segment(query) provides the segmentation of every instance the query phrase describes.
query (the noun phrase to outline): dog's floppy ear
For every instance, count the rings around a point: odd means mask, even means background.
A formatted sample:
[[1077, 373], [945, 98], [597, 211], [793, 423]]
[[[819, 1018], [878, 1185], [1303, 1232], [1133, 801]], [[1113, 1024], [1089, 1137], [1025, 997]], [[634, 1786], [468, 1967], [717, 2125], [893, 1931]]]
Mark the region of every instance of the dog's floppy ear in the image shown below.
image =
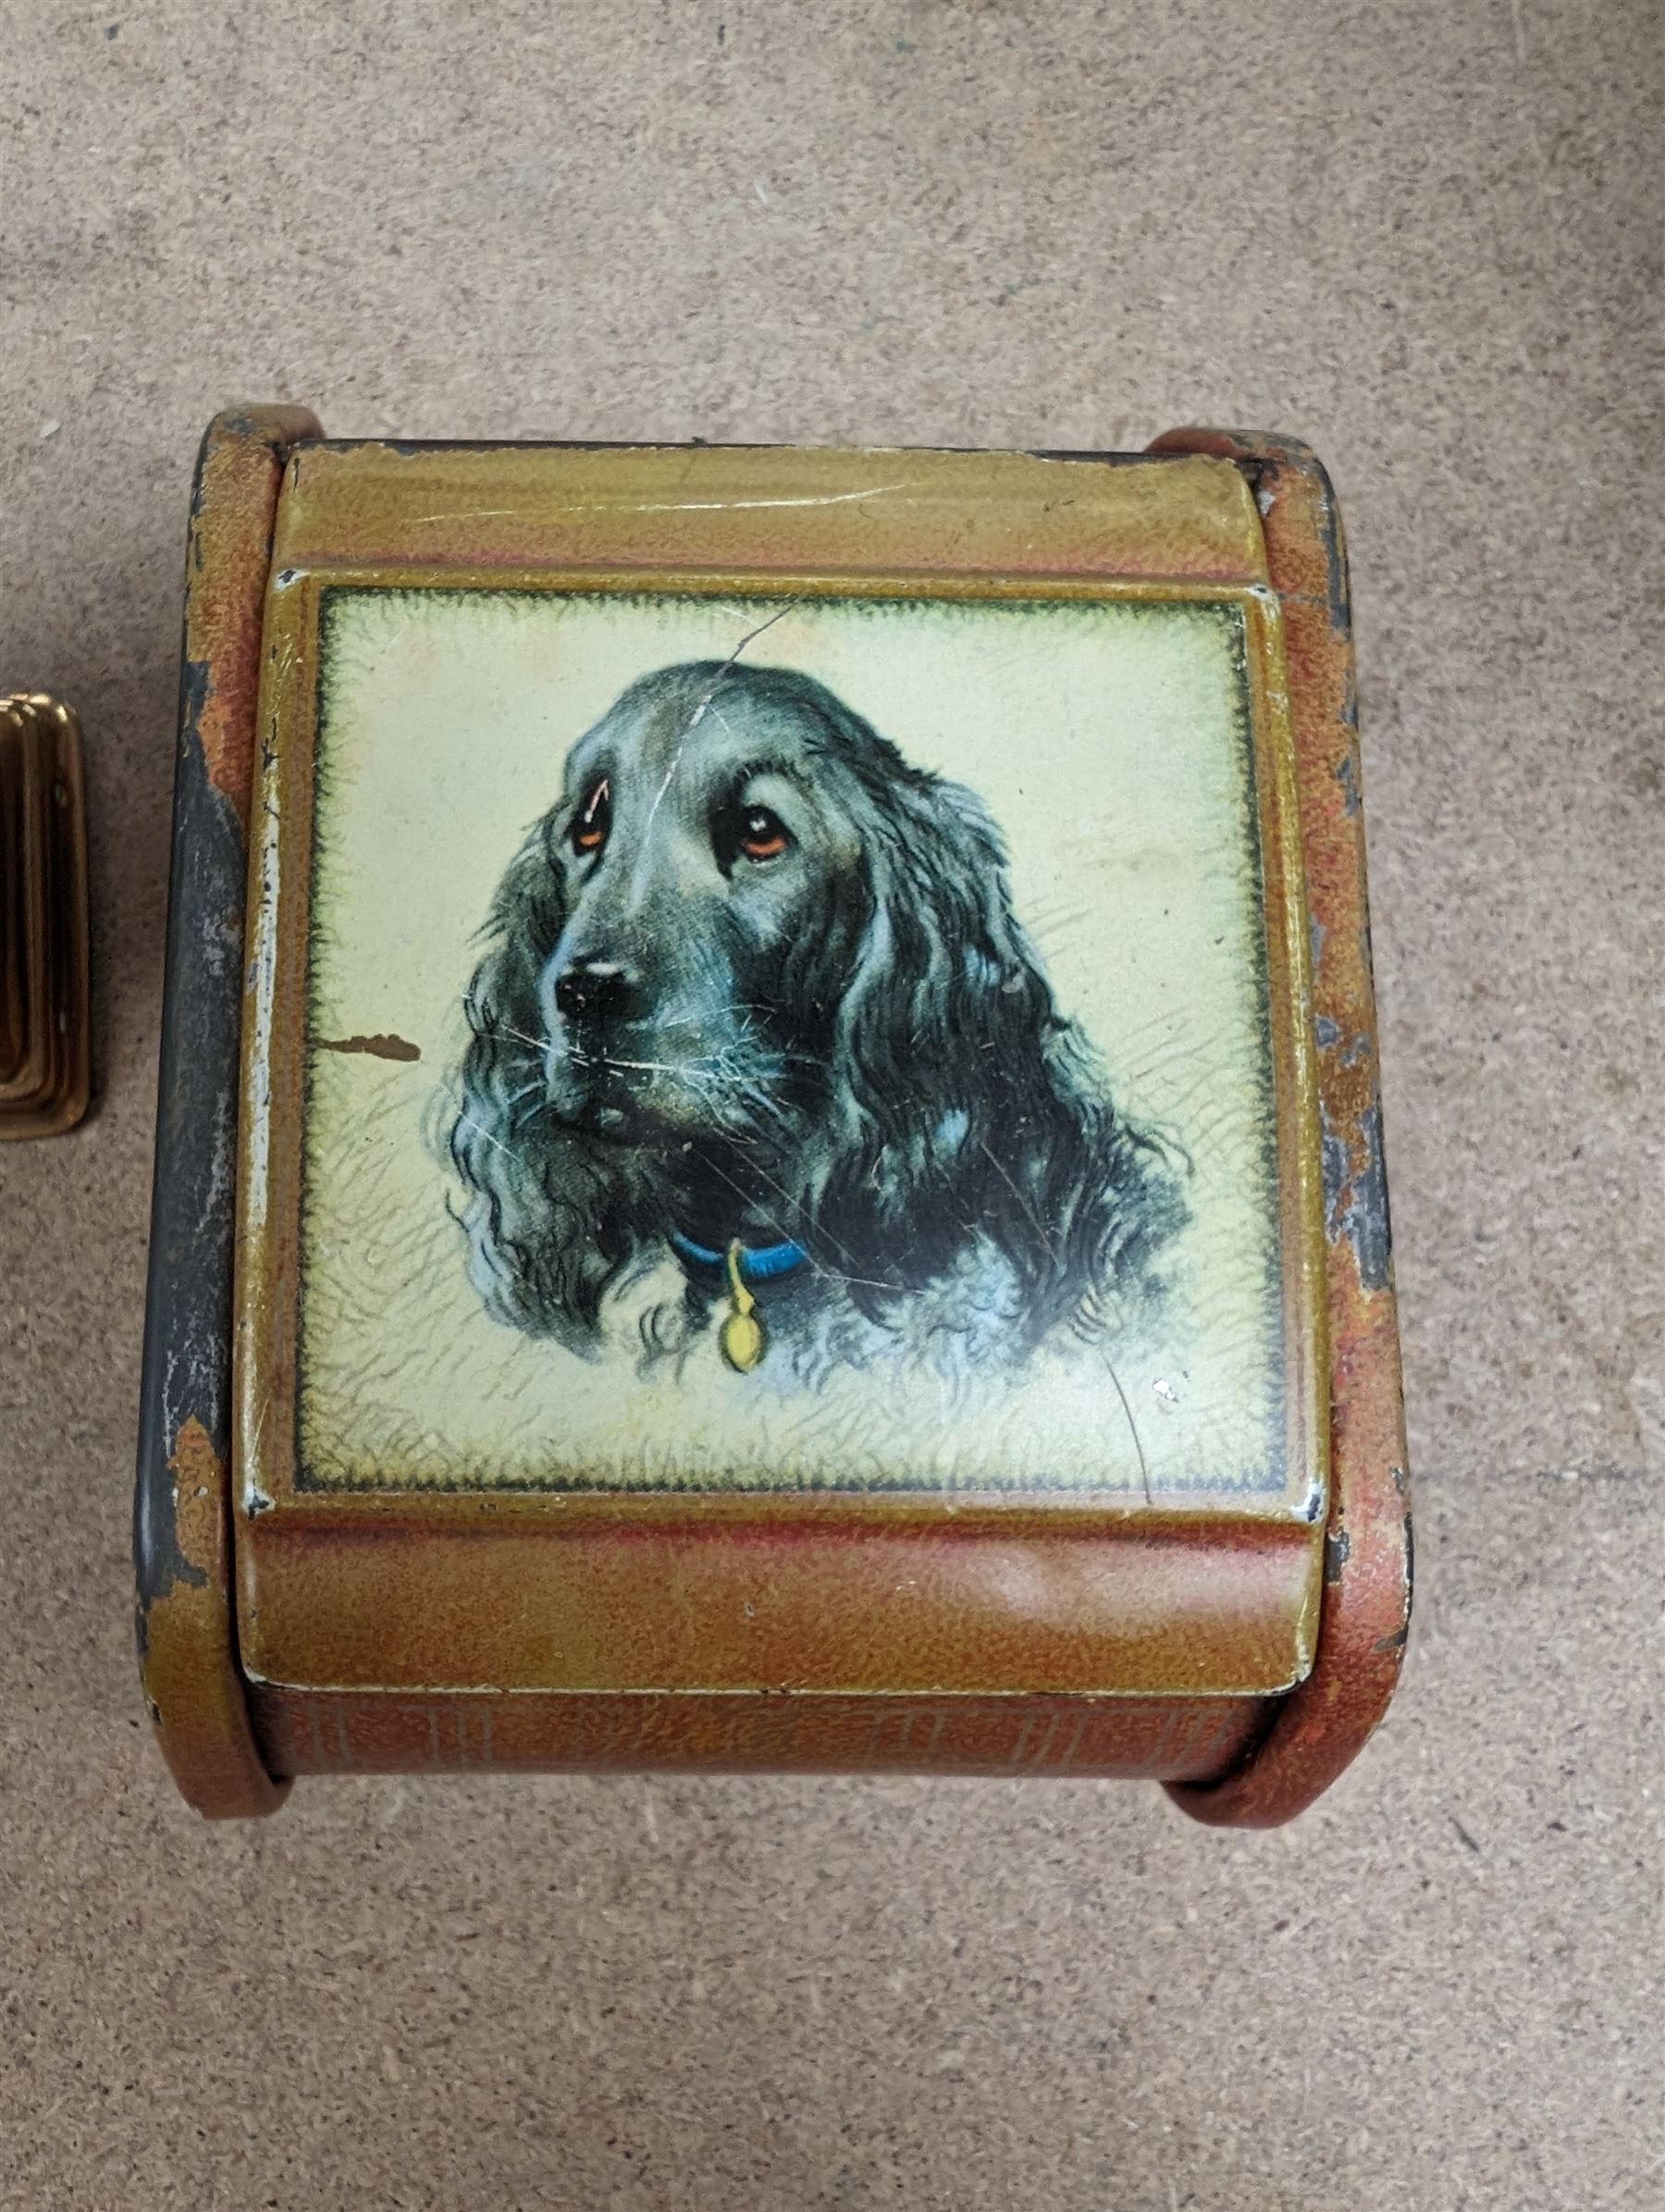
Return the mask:
[[944, 1271], [971, 1233], [985, 1236], [1006, 1256], [1020, 1287], [1030, 1340], [1068, 1316], [1088, 1327], [1107, 1295], [1136, 1289], [1148, 1257], [1167, 1236], [1184, 1210], [1156, 1147], [1115, 1113], [1087, 1040], [1059, 1014], [1039, 957], [1011, 909], [1002, 839], [978, 797], [958, 785], [910, 771], [890, 780], [863, 822], [870, 913], [837, 1020], [835, 1068], [845, 1139], [820, 1197], [824, 1218], [851, 1245], [869, 1225], [886, 1257], [872, 1271], [906, 1289]]
[[472, 1037], [462, 1059], [449, 1140], [450, 1156], [470, 1194], [463, 1211], [473, 1281], [494, 1317], [530, 1332], [551, 1335], [579, 1352], [595, 1350], [601, 1299], [640, 1251], [643, 1205], [623, 1156], [554, 1122], [546, 1110], [545, 1020], [538, 986], [566, 920], [561, 875], [552, 857], [553, 811], [536, 825], [508, 869], [495, 898], [486, 930], [488, 944], [464, 999]]
[[870, 914], [839, 1012], [837, 1058], [853, 1150], [882, 1227], [906, 1232], [925, 1277], [965, 1238], [965, 1194], [983, 1186], [1025, 1130], [1037, 1139], [1055, 1108], [1042, 1058], [1046, 1037], [1060, 1025], [1040, 962], [1010, 909], [1001, 837], [978, 798], [962, 787], [910, 770], [892, 778], [863, 826]]

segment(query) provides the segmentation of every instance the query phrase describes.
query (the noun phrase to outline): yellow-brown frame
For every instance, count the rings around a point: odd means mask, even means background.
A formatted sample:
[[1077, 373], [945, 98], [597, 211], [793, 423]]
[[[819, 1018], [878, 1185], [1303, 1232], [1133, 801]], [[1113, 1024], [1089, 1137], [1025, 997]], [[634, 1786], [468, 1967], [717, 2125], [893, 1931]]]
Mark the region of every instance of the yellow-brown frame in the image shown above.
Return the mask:
[[[252, 841], [250, 994], [245, 1007], [237, 1353], [240, 1575], [243, 1662], [256, 1676], [318, 1687], [390, 1689], [484, 1682], [514, 1691], [712, 1689], [1059, 1691], [1263, 1695], [1289, 1687], [1310, 1664], [1326, 1479], [1324, 1267], [1300, 836], [1278, 600], [1254, 565], [1255, 533], [1245, 533], [1232, 576], [1142, 575], [1164, 509], [1135, 472], [1120, 476], [1122, 544], [1109, 549], [1101, 514], [1088, 565], [1069, 574], [1072, 541], [1036, 524], [1104, 485], [1103, 465], [1004, 455], [906, 455], [908, 493], [931, 477], [922, 528], [906, 507], [875, 515], [895, 486], [852, 495], [850, 470], [874, 458], [840, 453], [584, 454], [579, 471], [635, 559], [610, 566], [524, 559], [539, 510], [532, 454], [464, 449], [426, 451], [414, 476], [364, 448], [369, 489], [346, 468], [321, 492], [335, 448], [297, 456], [280, 517], [265, 615], [260, 718], [263, 764]], [[321, 1490], [297, 1483], [294, 1449], [305, 963], [320, 597], [327, 588], [420, 588], [988, 600], [1206, 600], [1234, 604], [1244, 617], [1261, 836], [1284, 1257], [1288, 1483], [1282, 1494], [1197, 1491], [1146, 1503], [1124, 1492], [956, 1494], [947, 1513], [942, 1493]], [[985, 1637], [955, 1625], [959, 1563], [974, 1584], [998, 1560], [1034, 1544], [1093, 1568], [1062, 1634], [1004, 1636], [992, 1668]], [[716, 514], [772, 513], [778, 566], [657, 565], [643, 523], [666, 511], [698, 514], [697, 550]], [[477, 524], [482, 472], [513, 469], [515, 543], [459, 560], [450, 532], [419, 562], [388, 554], [444, 517], [435, 477], [468, 478]], [[892, 1637], [874, 1634], [875, 1600], [894, 1572], [867, 1540], [879, 1530], [903, 1539], [941, 1586], [941, 1604]], [[862, 506], [857, 538], [815, 567], [789, 563], [836, 509]], [[985, 520], [976, 567], [954, 567], [944, 516]], [[806, 1619], [849, 1625], [807, 1664]], [[791, 491], [754, 498], [757, 467], [791, 467]], [[571, 485], [542, 523], [547, 538], [582, 504]], [[1147, 463], [1150, 477], [1193, 500], [1198, 479]], [[692, 1613], [703, 1628], [667, 1637], [653, 1624]], [[543, 455], [546, 499], [573, 465]], [[1192, 518], [1177, 535], [1190, 560], [1205, 538]], [[743, 1616], [752, 1626], [739, 1641], [715, 1625]], [[771, 1548], [768, 1584], [758, 1576], [757, 1539]], [[887, 566], [870, 558], [888, 524]], [[1005, 535], [987, 528], [1005, 500]]]

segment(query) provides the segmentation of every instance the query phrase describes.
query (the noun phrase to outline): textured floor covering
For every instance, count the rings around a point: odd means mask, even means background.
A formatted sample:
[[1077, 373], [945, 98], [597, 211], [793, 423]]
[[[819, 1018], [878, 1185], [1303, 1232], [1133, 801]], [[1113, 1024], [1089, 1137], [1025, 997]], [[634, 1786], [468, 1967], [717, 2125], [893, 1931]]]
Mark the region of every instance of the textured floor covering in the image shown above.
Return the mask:
[[[1647, 0], [1136, 6], [921, 0], [455, 7], [306, 0], [277, 12], [15, 0], [0, 56], [0, 682], [57, 687], [81, 709], [91, 743], [103, 1108], [79, 1136], [0, 1155], [0, 2204], [7, 2206], [1044, 2207], [1046, 2212], [1643, 2208], [1662, 2203], [1658, 1495], [1665, 1452], [1665, 1179], [1658, 1115], [1662, 950], [1660, 19]], [[1295, 430], [1320, 448], [1342, 488], [1354, 555], [1390, 1155], [1424, 1582], [1404, 1694], [1362, 1764], [1298, 1827], [1258, 1838], [1192, 1829], [1152, 1790], [1093, 1785], [635, 1781], [313, 1785], [271, 1825], [209, 1831], [181, 1810], [141, 1724], [130, 1649], [127, 1533], [156, 1043], [182, 520], [195, 437], [227, 401], [301, 398], [337, 431], [1118, 446], [1194, 418]]]

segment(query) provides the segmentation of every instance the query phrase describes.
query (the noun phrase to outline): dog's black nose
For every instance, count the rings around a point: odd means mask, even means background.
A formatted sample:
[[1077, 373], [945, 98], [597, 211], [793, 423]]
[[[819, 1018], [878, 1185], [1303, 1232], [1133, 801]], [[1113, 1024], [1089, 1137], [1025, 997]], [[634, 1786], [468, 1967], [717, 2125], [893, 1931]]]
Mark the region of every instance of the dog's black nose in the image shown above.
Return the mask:
[[635, 997], [634, 980], [619, 963], [599, 959], [574, 961], [558, 976], [555, 986], [556, 1010], [566, 1020], [576, 1023], [624, 1019], [632, 1012]]

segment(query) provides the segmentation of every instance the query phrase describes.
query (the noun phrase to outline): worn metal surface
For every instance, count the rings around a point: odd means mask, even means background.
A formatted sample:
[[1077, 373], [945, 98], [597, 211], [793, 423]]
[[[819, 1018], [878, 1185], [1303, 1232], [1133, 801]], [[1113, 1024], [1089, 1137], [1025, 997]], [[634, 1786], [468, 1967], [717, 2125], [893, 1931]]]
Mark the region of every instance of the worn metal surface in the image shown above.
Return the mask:
[[1188, 1514], [906, 1500], [832, 1492], [809, 1496], [574, 1499], [598, 1510], [567, 1522], [539, 1501], [451, 1494], [446, 1510], [401, 1512], [402, 1497], [343, 1498], [338, 1514], [272, 1509], [237, 1526], [242, 1649], [251, 1674], [278, 1685], [397, 1692], [489, 1685], [512, 1690], [947, 1693], [1006, 1695], [1033, 1690], [1270, 1696], [1301, 1679], [1311, 1666], [1320, 1547], [1314, 1525], [1200, 1507]]
[[1157, 467], [1140, 455], [1069, 461], [1024, 453], [823, 448], [540, 445], [440, 446], [366, 440], [325, 443], [291, 458], [278, 527], [278, 569], [484, 572], [498, 579], [517, 569], [744, 571], [771, 580], [807, 568], [811, 575], [861, 576], [902, 569], [936, 579], [994, 573], [1227, 582], [1264, 580], [1264, 550], [1252, 499], [1230, 465], [1206, 456], [1175, 458]]
[[[736, 454], [714, 540], [709, 504], [620, 497], [620, 454], [595, 454], [591, 500], [571, 500], [574, 451], [303, 446], [288, 457], [270, 652], [260, 625], [283, 448], [311, 427], [289, 411], [210, 433], [193, 538], [139, 1531], [142, 1646], [165, 1749], [191, 1799], [208, 1812], [268, 1811], [293, 1772], [510, 1765], [874, 1766], [1157, 1774], [1199, 1818], [1264, 1823], [1298, 1810], [1351, 1755], [1384, 1706], [1403, 1639], [1403, 1528], [1376, 1473], [1397, 1425], [1398, 1381], [1375, 1083], [1343, 566], [1322, 476], [1289, 449], [1196, 433], [1206, 456], [1148, 471], [1094, 470], [1120, 517], [1071, 516], [1079, 538], [1022, 556], [1012, 539], [969, 546], [947, 500], [921, 502], [935, 535], [914, 568], [1104, 576], [1276, 593], [1276, 651], [1259, 680], [1288, 699], [1295, 741], [1282, 829], [1297, 903], [1304, 843], [1318, 987], [1311, 1145], [1322, 1157], [1326, 1297], [1305, 1336], [1332, 1373], [1331, 1440], [1347, 1470], [1323, 1531], [1195, 1518], [1147, 1530], [1143, 1597], [1132, 1546], [1079, 1623], [992, 1663], [980, 1609], [880, 1661], [839, 1630], [872, 1617], [848, 1576], [862, 1550], [818, 1542], [841, 1500], [775, 1500], [797, 1530], [769, 1560], [657, 1528], [672, 1611], [684, 1607], [718, 1556], [734, 1568], [709, 1595], [713, 1621], [786, 1589], [771, 1648], [687, 1663], [684, 1639], [609, 1640], [626, 1587], [658, 1501], [304, 1494], [256, 1448], [236, 1547], [255, 1679], [247, 1701], [228, 1608], [231, 1177], [238, 1143], [228, 1062], [238, 1046], [246, 829], [264, 657], [267, 715], [309, 694], [308, 572], [410, 581], [626, 568], [649, 581], [673, 568], [733, 588], [744, 549], [812, 588], [847, 588], [877, 526], [894, 567], [907, 566], [903, 483], [874, 485], [870, 456], [813, 457], [865, 473], [836, 485], [807, 458]], [[1262, 1586], [1322, 1539], [1325, 1575], [1316, 1674], [1280, 1697], [1309, 1667], [1255, 1649], [1287, 1602]], [[278, 1366], [245, 1376], [245, 1448], [274, 1380], [283, 1381], [294, 1244], [288, 1221], [275, 1248], [254, 1254], [254, 1343], [278, 1347]], [[921, 1539], [918, 1503], [888, 1501], [873, 1518], [880, 1545]], [[1214, 519], [1172, 528], [1145, 488], [1163, 479]], [[592, 1661], [582, 1683], [544, 1651], [555, 1616]], [[674, 1501], [717, 1531], [757, 1501]], [[664, 452], [630, 456], [648, 489], [663, 486]], [[811, 473], [789, 498], [767, 471], [790, 460]], [[983, 1534], [1036, 1539], [1008, 1507]], [[898, 454], [912, 480], [958, 458]], [[1136, 1662], [1153, 1637], [1193, 1663]], [[1130, 1695], [1081, 1697], [1082, 1686], [1108, 1680]], [[278, 810], [303, 834], [308, 807]], [[1305, 926], [1294, 970], [1304, 999]], [[804, 511], [820, 529], [805, 554]]]
[[[774, 451], [406, 448], [371, 444], [301, 448], [290, 460], [275, 539], [263, 692], [262, 854], [252, 885], [238, 1348], [240, 1623], [245, 1665], [271, 1688], [407, 1694], [490, 1686], [520, 1691], [926, 1695], [941, 1690], [997, 1700], [1039, 1691], [1269, 1697], [1308, 1671], [1319, 1585], [1324, 1477], [1322, 1254], [1314, 1109], [1304, 1016], [1307, 945], [1282, 657], [1252, 488], [1230, 462], [1058, 460], [1015, 454]], [[320, 586], [348, 580], [447, 587], [619, 586], [732, 594], [765, 582], [798, 595], [1182, 600], [1227, 596], [1245, 612], [1262, 821], [1286, 1267], [1289, 1483], [1282, 1497], [959, 1496], [758, 1492], [696, 1496], [416, 1489], [331, 1492], [307, 1484], [295, 1452], [302, 1147], [308, 1044], [305, 996]], [[824, 1702], [792, 1737], [797, 1764], [848, 1759], [850, 1733]]]
[[1341, 520], [1327, 476], [1313, 453], [1296, 440], [1202, 429], [1169, 434], [1153, 450], [1205, 452], [1236, 460], [1255, 484], [1272, 580], [1284, 608], [1307, 887], [1314, 938], [1314, 1010], [1323, 1137], [1331, 1365], [1331, 1493], [1316, 1664], [1308, 1679], [1284, 1701], [1263, 1741], [1240, 1767], [1215, 1785], [1175, 1786], [1175, 1798], [1198, 1819], [1228, 1825], [1272, 1825], [1289, 1818], [1318, 1796], [1356, 1754], [1386, 1711], [1400, 1673], [1412, 1600], [1412, 1537], [1399, 1347], [1384, 1162], [1348, 578]]
[[81, 733], [70, 708], [42, 693], [0, 697], [0, 1140], [61, 1135], [83, 1118], [91, 1097], [91, 1007], [86, 822]]
[[912, 1773], [1168, 1779], [1213, 1776], [1240, 1758], [1264, 1726], [1264, 1702], [1259, 1699], [1017, 1696], [1004, 1698], [775, 1695], [478, 1693], [426, 1697], [273, 1689], [257, 1684], [249, 1694], [257, 1729], [274, 1767], [287, 1774], [453, 1772], [472, 1770]]
[[293, 439], [319, 434], [315, 420], [302, 410], [272, 408], [222, 415], [209, 428], [199, 461], [190, 535], [157, 1131], [135, 1501], [138, 1643], [147, 1701], [164, 1753], [186, 1797], [211, 1817], [269, 1811], [283, 1795], [262, 1762], [244, 1705], [230, 1612], [229, 1389], [237, 1050], [240, 1007], [247, 817], [252, 778], [262, 607], [283, 452]]

